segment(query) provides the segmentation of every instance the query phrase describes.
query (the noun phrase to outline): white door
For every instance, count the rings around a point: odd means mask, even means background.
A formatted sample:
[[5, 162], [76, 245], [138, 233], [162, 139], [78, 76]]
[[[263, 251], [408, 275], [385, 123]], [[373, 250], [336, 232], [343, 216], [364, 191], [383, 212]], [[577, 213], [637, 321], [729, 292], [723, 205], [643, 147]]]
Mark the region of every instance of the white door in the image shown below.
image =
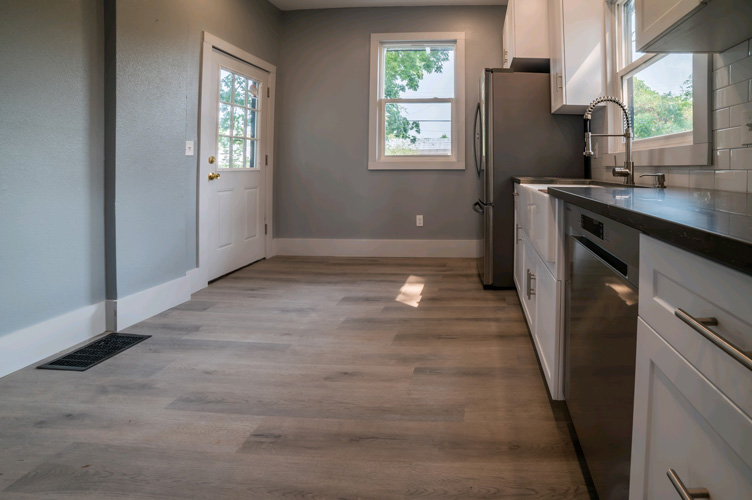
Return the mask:
[[204, 103], [210, 108], [202, 111], [201, 148], [201, 161], [210, 164], [201, 171], [210, 173], [199, 181], [208, 183], [207, 234], [208, 281], [214, 279], [265, 257], [265, 170], [267, 159], [268, 112], [266, 108], [269, 73], [213, 49], [207, 69], [210, 73]]

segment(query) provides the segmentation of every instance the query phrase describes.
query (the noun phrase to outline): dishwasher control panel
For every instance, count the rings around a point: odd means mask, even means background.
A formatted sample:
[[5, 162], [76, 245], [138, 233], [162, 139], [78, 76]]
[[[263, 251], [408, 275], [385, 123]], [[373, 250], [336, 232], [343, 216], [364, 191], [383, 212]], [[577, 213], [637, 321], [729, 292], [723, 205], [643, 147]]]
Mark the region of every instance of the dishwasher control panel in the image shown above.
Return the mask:
[[592, 218], [584, 214], [581, 214], [581, 228], [587, 231], [603, 241], [604, 239], [604, 227], [603, 223]]

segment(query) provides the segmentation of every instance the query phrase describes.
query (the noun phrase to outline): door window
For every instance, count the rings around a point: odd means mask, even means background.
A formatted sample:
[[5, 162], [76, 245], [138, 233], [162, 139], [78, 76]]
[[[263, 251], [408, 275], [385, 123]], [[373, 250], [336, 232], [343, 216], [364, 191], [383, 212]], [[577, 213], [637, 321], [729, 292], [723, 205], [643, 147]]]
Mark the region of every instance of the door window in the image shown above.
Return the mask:
[[253, 169], [258, 167], [258, 125], [260, 118], [260, 101], [261, 83], [221, 67], [219, 78], [219, 96], [217, 137], [218, 167], [222, 169], [237, 168]]

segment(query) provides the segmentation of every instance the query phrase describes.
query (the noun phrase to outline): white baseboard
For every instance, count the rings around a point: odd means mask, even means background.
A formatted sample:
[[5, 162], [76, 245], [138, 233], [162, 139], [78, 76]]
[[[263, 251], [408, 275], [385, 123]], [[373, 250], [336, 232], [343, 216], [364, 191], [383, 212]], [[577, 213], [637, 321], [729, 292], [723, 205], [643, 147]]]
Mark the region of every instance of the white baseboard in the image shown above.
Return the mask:
[[195, 293], [200, 290], [207, 287], [208, 283], [201, 273], [199, 268], [195, 268], [186, 272], [186, 277], [189, 283], [189, 290], [191, 294]]
[[4, 376], [17, 370], [67, 349], [77, 344], [90, 339], [106, 331], [105, 301], [87, 306], [47, 320], [0, 337], [0, 377]]
[[330, 256], [353, 257], [449, 257], [476, 258], [481, 255], [482, 247], [482, 240], [397, 240], [375, 239], [318, 239], [276, 238], [276, 254], [286, 256]]
[[107, 300], [107, 330], [119, 331], [187, 301], [191, 299], [191, 279], [187, 275], [182, 277], [156, 286], [116, 300]]

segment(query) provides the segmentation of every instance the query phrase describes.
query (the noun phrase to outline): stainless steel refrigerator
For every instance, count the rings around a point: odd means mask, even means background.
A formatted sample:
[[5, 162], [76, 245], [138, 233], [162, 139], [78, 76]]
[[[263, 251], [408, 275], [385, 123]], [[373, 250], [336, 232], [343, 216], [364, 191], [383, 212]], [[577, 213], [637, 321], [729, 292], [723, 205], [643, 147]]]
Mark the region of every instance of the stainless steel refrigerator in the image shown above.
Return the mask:
[[503, 69], [485, 69], [480, 80], [480, 102], [476, 108], [476, 119], [474, 129], [474, 148], [476, 172], [478, 176], [479, 197], [472, 207], [478, 214], [483, 236], [483, 254], [478, 263], [478, 270], [483, 285], [488, 288], [514, 288], [513, 276], [514, 228], [513, 177], [559, 177], [582, 178], [584, 174], [583, 139], [583, 119], [581, 115], [552, 115], [551, 109], [549, 73], [524, 73]]

